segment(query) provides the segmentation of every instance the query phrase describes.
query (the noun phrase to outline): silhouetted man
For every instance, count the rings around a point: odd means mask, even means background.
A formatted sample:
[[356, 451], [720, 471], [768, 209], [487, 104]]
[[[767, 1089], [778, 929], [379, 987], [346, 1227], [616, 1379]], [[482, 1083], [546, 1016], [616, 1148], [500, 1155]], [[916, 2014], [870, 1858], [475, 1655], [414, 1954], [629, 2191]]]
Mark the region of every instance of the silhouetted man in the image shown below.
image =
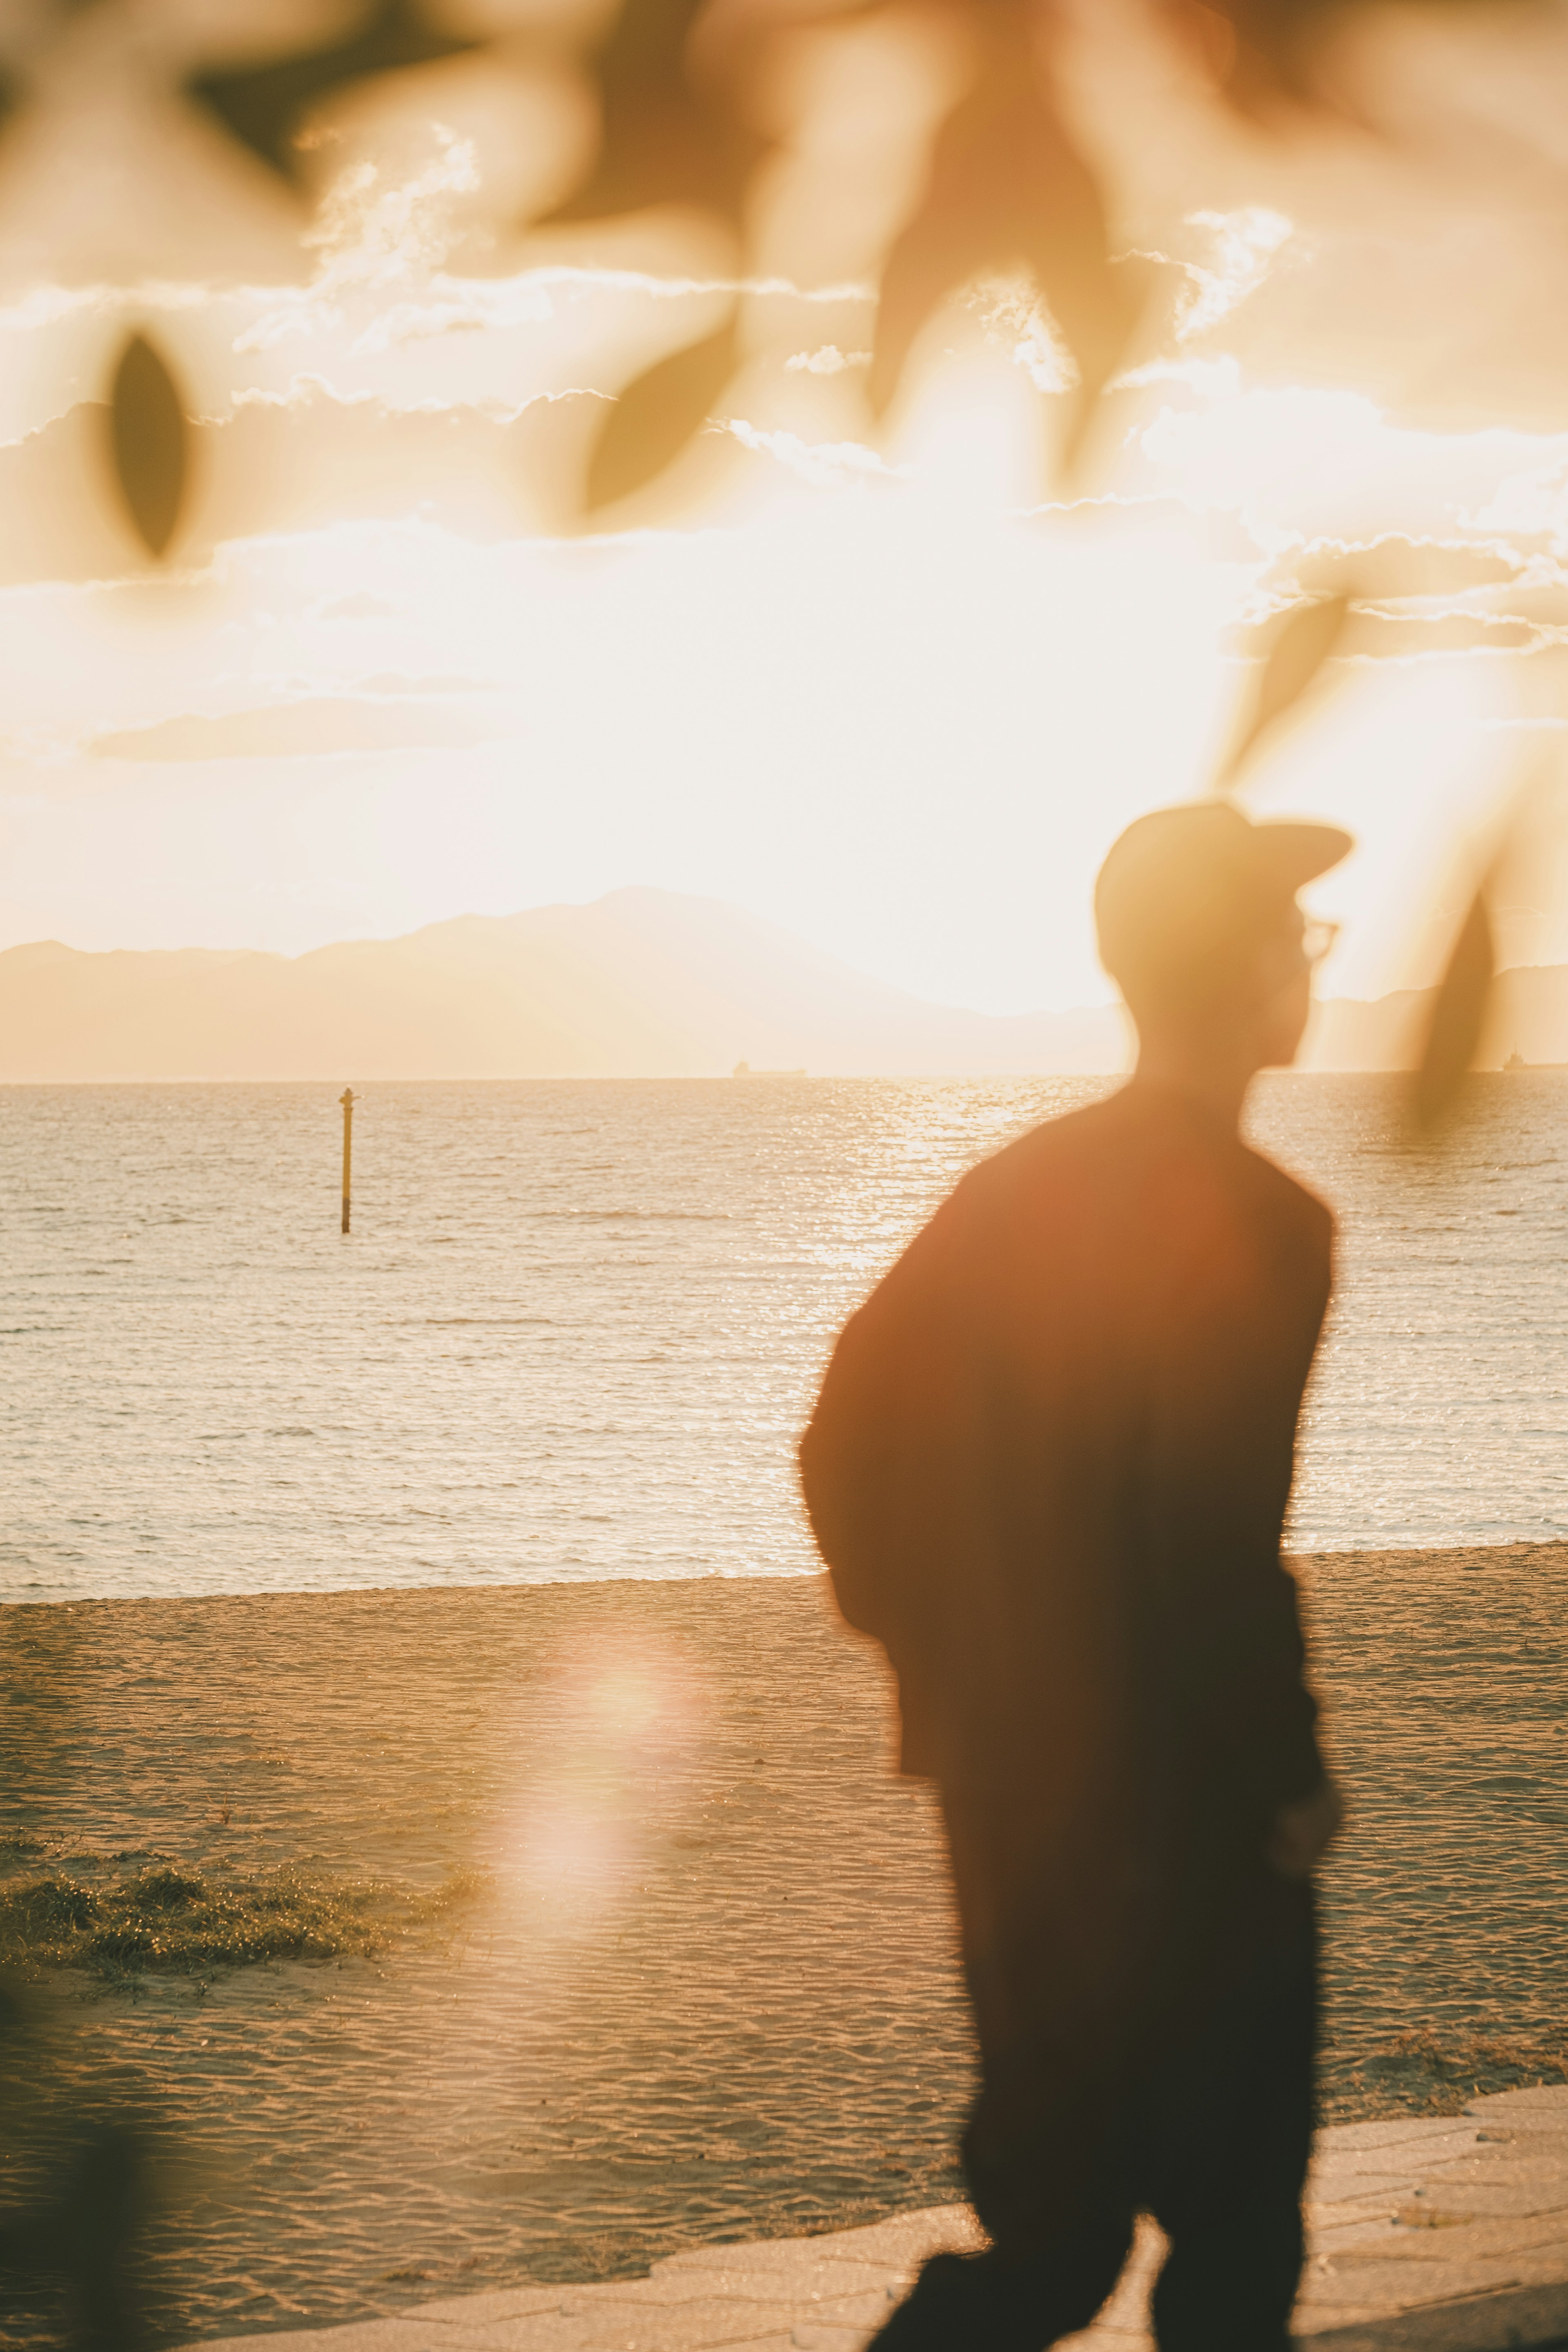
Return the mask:
[[1031, 2352], [1088, 2325], [1117, 2279], [1139, 2210], [1152, 2211], [1172, 2241], [1154, 2301], [1163, 2352], [1284, 2352], [1302, 2254], [1300, 2201], [1311, 2134], [1315, 1979], [1310, 1872], [1340, 1817], [1317, 1746], [1293, 1582], [1279, 1557], [1298, 1412], [1329, 1295], [1331, 1220], [1321, 1202], [1239, 1140], [1238, 1118], [1253, 1075], [1293, 1059], [1307, 1018], [1314, 949], [1296, 894], [1351, 846], [1329, 827], [1250, 822], [1220, 800], [1153, 813], [1115, 843], [1096, 886], [1099, 944], [1140, 1031], [1136, 1076], [1110, 1097], [1043, 1125], [969, 1173], [844, 1330], [801, 1453], [807, 1504], [843, 1614], [885, 1647], [900, 1683], [903, 1769], [941, 1784], [983, 2079], [963, 2147], [988, 2252], [935, 2257], [875, 2341], [886, 2352]]

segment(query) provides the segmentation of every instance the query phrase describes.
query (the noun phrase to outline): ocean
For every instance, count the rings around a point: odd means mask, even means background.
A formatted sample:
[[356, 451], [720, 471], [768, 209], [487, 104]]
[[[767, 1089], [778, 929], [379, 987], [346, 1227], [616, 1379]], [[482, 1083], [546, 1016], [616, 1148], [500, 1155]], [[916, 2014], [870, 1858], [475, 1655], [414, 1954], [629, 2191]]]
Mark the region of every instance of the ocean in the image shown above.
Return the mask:
[[[16, 1087], [2, 1092], [4, 1591], [3, 1632], [0, 1895], [48, 1875], [72, 1902], [151, 1869], [222, 1893], [272, 1872], [410, 1898], [470, 1884], [438, 1926], [388, 1926], [375, 1949], [61, 1982], [27, 2053], [38, 2143], [0, 2148], [0, 2196], [16, 2209], [72, 2112], [119, 2095], [158, 2120], [186, 2188], [157, 2241], [176, 2336], [362, 2318], [473, 2286], [629, 2274], [679, 2244], [830, 2228], [951, 2200], [973, 2061], [933, 1795], [893, 1776], [881, 1670], [796, 1573], [815, 1565], [795, 1494], [793, 1446], [837, 1326], [965, 1165], [1094, 1087], [1087, 1082], [755, 1081], [366, 1086], [356, 1108], [354, 1233], [340, 1236], [336, 1086]], [[1455, 2112], [1474, 2092], [1564, 2077], [1563, 1702], [1568, 1549], [1509, 1550], [1568, 1524], [1561, 1076], [1478, 1078], [1469, 1126], [1440, 1158], [1407, 1148], [1394, 1080], [1308, 1076], [1258, 1087], [1255, 1135], [1331, 1200], [1342, 1221], [1341, 1287], [1308, 1408], [1294, 1518], [1315, 1685], [1350, 1820], [1321, 1875], [1326, 2005], [1320, 2088], [1332, 2118]]]
[[[1100, 1092], [1102, 1080], [755, 1080], [405, 1083], [365, 1087], [356, 1102], [353, 1234], [339, 1234], [339, 1088], [303, 1084], [9, 1087], [0, 1097], [0, 1215], [4, 1220], [0, 1422], [7, 1507], [0, 1547], [0, 1596], [25, 1601], [809, 1571], [815, 1563], [795, 1495], [793, 1447], [837, 1327], [965, 1167], [1029, 1125]], [[1400, 1081], [1374, 1076], [1276, 1076], [1256, 1088], [1253, 1139], [1325, 1196], [1342, 1221], [1338, 1296], [1308, 1404], [1289, 1540], [1308, 1551], [1551, 1539], [1568, 1532], [1568, 1166], [1561, 1148], [1568, 1076], [1479, 1076], [1468, 1125], [1443, 1155], [1414, 1151], [1402, 1130]]]

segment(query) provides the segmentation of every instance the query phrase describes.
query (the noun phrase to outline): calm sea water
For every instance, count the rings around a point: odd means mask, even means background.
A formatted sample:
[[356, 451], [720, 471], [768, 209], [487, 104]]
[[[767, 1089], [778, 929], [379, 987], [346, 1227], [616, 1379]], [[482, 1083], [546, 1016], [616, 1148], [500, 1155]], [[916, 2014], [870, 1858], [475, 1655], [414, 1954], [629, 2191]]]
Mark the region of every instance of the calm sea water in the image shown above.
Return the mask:
[[[306, 1085], [13, 1087], [0, 1091], [0, 1458], [7, 1499], [0, 1541], [0, 1593], [14, 1599], [802, 1571], [814, 1565], [794, 1490], [793, 1445], [836, 1327], [967, 1164], [1028, 1125], [1100, 1090], [1095, 1080], [416, 1083], [366, 1088], [355, 1115], [355, 1232], [339, 1235], [337, 1089]], [[1568, 1534], [1568, 1078], [1479, 1077], [1463, 1139], [1438, 1160], [1405, 1147], [1395, 1081], [1366, 1076], [1275, 1077], [1258, 1088], [1255, 1139], [1322, 1192], [1342, 1218], [1340, 1294], [1308, 1410], [1292, 1539], [1305, 1549], [1484, 1542]]]

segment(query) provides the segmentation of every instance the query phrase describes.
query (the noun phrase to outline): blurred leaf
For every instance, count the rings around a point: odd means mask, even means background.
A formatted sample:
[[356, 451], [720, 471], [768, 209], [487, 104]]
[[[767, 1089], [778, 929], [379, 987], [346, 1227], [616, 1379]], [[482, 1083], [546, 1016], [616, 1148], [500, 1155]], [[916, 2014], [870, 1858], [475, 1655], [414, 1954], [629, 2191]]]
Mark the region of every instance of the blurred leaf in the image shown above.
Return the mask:
[[68, 2272], [74, 2286], [76, 2332], [79, 2342], [99, 2352], [138, 2352], [153, 2334], [147, 2324], [144, 2239], [152, 2202], [147, 2146], [132, 2126], [112, 2123], [99, 2129], [78, 2154], [65, 2227]]
[[595, 169], [584, 184], [548, 218], [550, 226], [611, 217], [658, 204], [693, 204], [712, 211], [739, 227], [745, 186], [763, 143], [725, 108], [696, 87], [689, 68], [689, 35], [706, 0], [626, 0], [595, 64], [601, 107], [601, 141]]
[[1263, 664], [1252, 712], [1222, 767], [1215, 789], [1228, 790], [1266, 734], [1295, 706], [1313, 681], [1339, 641], [1351, 608], [1351, 594], [1343, 592], [1297, 605], [1286, 617]]
[[881, 415], [892, 402], [915, 338], [942, 299], [986, 268], [1005, 268], [1021, 260], [1029, 267], [1081, 377], [1067, 451], [1069, 463], [1094, 404], [1121, 360], [1144, 305], [1143, 268], [1110, 259], [1104, 207], [1095, 178], [1065, 128], [1035, 49], [1035, 19], [1024, 9], [1007, 5], [995, 11], [979, 79], [942, 125], [935, 141], [925, 194], [889, 254], [882, 282], [868, 389], [873, 411]]
[[1485, 886], [1476, 895], [1460, 929], [1435, 999], [1424, 1051], [1413, 1085], [1413, 1112], [1417, 1129], [1428, 1137], [1444, 1123], [1453, 1108], [1479, 1045], [1495, 971], [1495, 950]]
[[293, 137], [304, 115], [332, 92], [361, 80], [437, 61], [477, 48], [480, 42], [437, 34], [423, 25], [411, 0], [383, 0], [361, 32], [350, 39], [266, 65], [195, 77], [186, 83], [187, 91], [217, 115], [228, 130], [265, 163], [298, 185], [301, 179], [300, 159]]
[[591, 459], [584, 504], [591, 512], [645, 486], [665, 468], [702, 426], [735, 368], [738, 350], [734, 316], [718, 333], [660, 362], [632, 383], [617, 400]]
[[[765, 144], [692, 70], [691, 33], [707, 0], [626, 0], [596, 59], [602, 140], [589, 179], [538, 227], [612, 218], [658, 204], [702, 207], [742, 233], [746, 186]], [[658, 363], [623, 392], [596, 446], [589, 468], [584, 508], [590, 513], [645, 486], [669, 464], [704, 424], [736, 364], [734, 316], [718, 333]]]
[[1219, 5], [1205, 5], [1205, 0], [1162, 0], [1163, 13], [1210, 79], [1222, 88], [1227, 86], [1237, 66], [1237, 37], [1230, 14]]
[[188, 468], [188, 428], [180, 396], [162, 357], [144, 337], [137, 333], [127, 341], [114, 376], [110, 406], [110, 456], [115, 477], [138, 535], [153, 557], [162, 557], [173, 540], [186, 491]]
[[1253, 121], [1267, 121], [1288, 110], [1340, 108], [1316, 71], [1320, 52], [1331, 30], [1348, 13], [1342, 0], [1163, 0], [1167, 11], [1200, 55], [1234, 110]]

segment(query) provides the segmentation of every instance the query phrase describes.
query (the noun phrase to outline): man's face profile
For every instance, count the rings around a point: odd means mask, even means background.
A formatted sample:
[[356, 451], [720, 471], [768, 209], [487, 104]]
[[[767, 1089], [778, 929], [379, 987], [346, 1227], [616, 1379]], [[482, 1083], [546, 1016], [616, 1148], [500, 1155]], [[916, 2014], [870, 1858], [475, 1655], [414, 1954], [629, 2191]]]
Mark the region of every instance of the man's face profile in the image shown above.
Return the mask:
[[1294, 901], [1259, 945], [1255, 969], [1258, 1000], [1258, 1052], [1259, 1067], [1283, 1067], [1294, 1063], [1310, 1016], [1313, 964], [1305, 949], [1306, 921], [1300, 908]]

